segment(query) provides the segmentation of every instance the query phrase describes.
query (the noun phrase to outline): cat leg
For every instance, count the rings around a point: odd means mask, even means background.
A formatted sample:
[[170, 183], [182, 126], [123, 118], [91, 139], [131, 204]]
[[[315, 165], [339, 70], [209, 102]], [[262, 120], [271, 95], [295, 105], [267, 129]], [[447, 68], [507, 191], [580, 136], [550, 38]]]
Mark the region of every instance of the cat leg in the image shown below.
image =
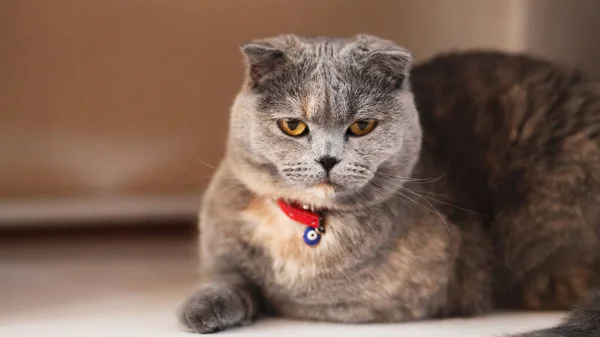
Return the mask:
[[500, 274], [504, 275], [497, 283], [501, 289], [498, 304], [504, 307], [503, 300], [512, 301], [511, 296], [516, 297], [516, 302], [505, 305], [522, 307], [530, 309], [568, 309], [584, 300], [592, 287], [600, 284], [598, 264], [600, 247], [598, 233], [598, 219], [600, 208], [598, 185], [592, 181], [595, 172], [586, 173], [583, 166], [573, 165], [553, 172], [530, 172], [528, 176], [512, 186], [510, 191], [500, 194], [508, 197], [497, 204], [497, 215], [491, 226], [492, 237], [498, 253]]
[[211, 333], [235, 326], [246, 325], [252, 322], [257, 316], [259, 309], [259, 298], [258, 291], [238, 274], [226, 274], [213, 277], [202, 283], [200, 287], [183, 305], [180, 312], [180, 321], [188, 330], [198, 333]]

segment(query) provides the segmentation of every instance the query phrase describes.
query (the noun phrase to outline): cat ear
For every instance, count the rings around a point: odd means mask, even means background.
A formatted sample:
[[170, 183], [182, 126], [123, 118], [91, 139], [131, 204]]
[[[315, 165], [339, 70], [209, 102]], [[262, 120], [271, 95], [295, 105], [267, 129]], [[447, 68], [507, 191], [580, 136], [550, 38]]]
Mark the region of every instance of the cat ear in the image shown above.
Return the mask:
[[287, 58], [284, 51], [267, 42], [251, 42], [241, 46], [241, 50], [245, 57], [250, 85], [253, 88], [259, 88], [265, 81], [268, 78], [280, 69], [287, 62]]
[[408, 75], [410, 71], [412, 62], [412, 55], [406, 51], [398, 50], [390, 50], [388, 51], [375, 51], [368, 55], [367, 62], [370, 66], [390, 75], [396, 74], [400, 74], [404, 76]]
[[409, 51], [397, 45], [390, 41], [367, 35], [360, 35], [357, 40], [359, 44], [358, 49], [364, 56], [365, 68], [369, 71], [389, 79], [396, 88], [401, 88], [405, 79], [409, 76], [412, 64], [413, 56]]

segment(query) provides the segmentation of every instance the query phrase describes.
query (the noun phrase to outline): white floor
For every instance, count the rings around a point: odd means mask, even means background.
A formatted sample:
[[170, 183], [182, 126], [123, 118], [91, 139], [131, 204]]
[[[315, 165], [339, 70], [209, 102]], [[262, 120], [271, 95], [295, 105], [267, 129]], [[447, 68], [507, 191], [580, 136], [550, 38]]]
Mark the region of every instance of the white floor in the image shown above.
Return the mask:
[[[101, 237], [73, 237], [64, 239], [53, 235], [49, 237], [27, 238], [12, 238], [0, 241], [0, 337], [27, 336], [63, 337], [76, 336], [150, 336], [192, 336], [179, 330], [174, 312], [185, 296], [194, 289], [196, 260], [194, 242], [183, 235], [158, 235], [144, 239], [105, 235]], [[429, 336], [491, 337], [513, 332], [553, 325], [563, 317], [562, 313], [531, 314], [497, 314], [473, 319], [436, 321], [389, 325], [362, 325], [358, 326], [272, 320], [262, 321], [250, 326], [219, 333], [219, 335], [239, 334], [249, 336], [282, 335], [319, 337], [324, 336], [330, 337], [333, 333], [361, 336], [365, 335], [414, 337]]]

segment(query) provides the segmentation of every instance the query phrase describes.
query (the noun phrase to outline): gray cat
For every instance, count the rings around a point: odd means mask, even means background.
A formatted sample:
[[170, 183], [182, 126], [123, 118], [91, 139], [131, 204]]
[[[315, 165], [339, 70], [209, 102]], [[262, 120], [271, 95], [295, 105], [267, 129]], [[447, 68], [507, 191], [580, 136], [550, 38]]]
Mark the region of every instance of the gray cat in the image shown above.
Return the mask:
[[531, 57], [482, 51], [440, 56], [412, 69], [410, 52], [385, 39], [364, 35], [347, 38], [309, 38], [285, 35], [245, 44], [242, 48], [247, 64], [247, 78], [232, 107], [227, 152], [205, 195], [200, 222], [202, 282], [199, 290], [182, 306], [181, 321], [190, 330], [203, 334], [250, 323], [262, 314], [274, 314], [296, 319], [351, 323], [409, 321], [443, 317], [476, 315], [497, 308], [564, 309], [591, 301], [558, 327], [528, 336], [600, 336], [600, 298], [591, 296], [600, 274], [600, 85], [571, 70]]

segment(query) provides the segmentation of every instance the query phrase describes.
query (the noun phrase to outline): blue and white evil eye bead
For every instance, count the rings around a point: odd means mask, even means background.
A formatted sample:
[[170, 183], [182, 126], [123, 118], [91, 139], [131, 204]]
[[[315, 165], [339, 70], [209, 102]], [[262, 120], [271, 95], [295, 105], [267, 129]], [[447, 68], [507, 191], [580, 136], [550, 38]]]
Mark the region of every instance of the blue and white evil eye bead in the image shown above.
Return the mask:
[[315, 229], [311, 227], [307, 227], [304, 233], [303, 238], [304, 242], [308, 245], [312, 246], [317, 244], [320, 242], [321, 236]]

